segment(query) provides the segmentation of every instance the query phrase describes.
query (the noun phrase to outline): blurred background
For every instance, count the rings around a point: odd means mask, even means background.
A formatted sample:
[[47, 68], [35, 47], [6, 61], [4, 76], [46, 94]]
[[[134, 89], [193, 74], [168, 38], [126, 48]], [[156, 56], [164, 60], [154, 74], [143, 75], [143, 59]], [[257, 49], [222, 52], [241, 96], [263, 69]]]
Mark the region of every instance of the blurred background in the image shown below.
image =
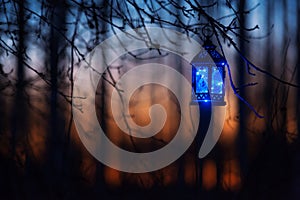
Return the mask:
[[[219, 0], [215, 1], [173, 0], [145, 0], [141, 1], [129, 0], [94, 0], [90, 1], [80, 0], [33, 1], [1, 0], [0, 6], [0, 199], [162, 199], [300, 199], [300, 157], [298, 133], [300, 129], [300, 72], [299, 67], [300, 29], [300, 3], [296, 0], [263, 1], [259, 0]], [[212, 42], [217, 46], [217, 50], [227, 59], [228, 65], [225, 83], [226, 119], [220, 139], [209, 155], [202, 159], [198, 159], [199, 141], [195, 140], [189, 149], [174, 163], [158, 171], [139, 174], [121, 172], [103, 165], [88, 152], [80, 141], [73, 121], [72, 110], [73, 85], [80, 62], [84, 62], [91, 51], [104, 40], [117, 33], [127, 30], [149, 26], [168, 28], [187, 34], [203, 44], [205, 38], [202, 33], [202, 28], [208, 25], [212, 27]], [[146, 152], [161, 148], [170, 141], [176, 133], [180, 120], [179, 102], [167, 88], [154, 84], [141, 87], [132, 96], [129, 108], [130, 116], [138, 125], [145, 126], [151, 122], [148, 113], [151, 105], [158, 103], [164, 107], [168, 116], [164, 127], [156, 136], [148, 139], [137, 139], [124, 134], [116, 124], [112, 116], [110, 104], [111, 93], [120, 77], [133, 67], [147, 62], [156, 62], [171, 66], [190, 80], [190, 64], [171, 53], [154, 49], [149, 49], [142, 51], [130, 52], [116, 60], [103, 74], [96, 91], [96, 107], [98, 120], [110, 140], [124, 149], [137, 152]], [[210, 116], [210, 111], [204, 109], [205, 115]]]

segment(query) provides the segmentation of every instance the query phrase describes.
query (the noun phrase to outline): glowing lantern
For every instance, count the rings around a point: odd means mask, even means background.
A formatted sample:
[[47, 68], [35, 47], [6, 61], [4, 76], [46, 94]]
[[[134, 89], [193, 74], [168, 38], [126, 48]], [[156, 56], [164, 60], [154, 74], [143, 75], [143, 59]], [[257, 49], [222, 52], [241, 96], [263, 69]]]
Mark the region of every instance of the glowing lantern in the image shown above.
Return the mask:
[[225, 90], [224, 86], [226, 61], [224, 57], [219, 54], [216, 50], [216, 46], [212, 43], [208, 36], [203, 45], [204, 50], [198, 54], [198, 55], [192, 62], [192, 77], [193, 97], [192, 99], [194, 103], [209, 102], [213, 105], [226, 105], [226, 102], [224, 100]]

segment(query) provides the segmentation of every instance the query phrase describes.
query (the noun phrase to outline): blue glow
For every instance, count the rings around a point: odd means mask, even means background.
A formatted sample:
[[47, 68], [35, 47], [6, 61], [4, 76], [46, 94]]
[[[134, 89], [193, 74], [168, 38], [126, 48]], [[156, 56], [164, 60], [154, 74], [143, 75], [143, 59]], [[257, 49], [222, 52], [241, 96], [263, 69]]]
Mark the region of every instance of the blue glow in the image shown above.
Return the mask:
[[212, 70], [212, 78], [211, 93], [216, 94], [222, 94], [223, 92], [223, 81], [222, 74], [217, 67], [213, 67]]
[[207, 67], [201, 67], [197, 69], [195, 81], [196, 81], [196, 93], [208, 93], [208, 71]]

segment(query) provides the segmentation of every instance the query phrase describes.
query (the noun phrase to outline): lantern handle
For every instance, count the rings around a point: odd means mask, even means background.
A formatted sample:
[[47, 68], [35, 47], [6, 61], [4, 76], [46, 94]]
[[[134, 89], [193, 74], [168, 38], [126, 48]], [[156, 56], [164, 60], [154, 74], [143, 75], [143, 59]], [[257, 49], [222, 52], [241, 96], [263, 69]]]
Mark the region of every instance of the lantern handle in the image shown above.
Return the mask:
[[210, 24], [206, 24], [202, 29], [202, 33], [204, 37], [205, 35], [206, 39], [210, 39], [213, 35], [214, 31], [213, 33], [213, 29], [211, 25]]

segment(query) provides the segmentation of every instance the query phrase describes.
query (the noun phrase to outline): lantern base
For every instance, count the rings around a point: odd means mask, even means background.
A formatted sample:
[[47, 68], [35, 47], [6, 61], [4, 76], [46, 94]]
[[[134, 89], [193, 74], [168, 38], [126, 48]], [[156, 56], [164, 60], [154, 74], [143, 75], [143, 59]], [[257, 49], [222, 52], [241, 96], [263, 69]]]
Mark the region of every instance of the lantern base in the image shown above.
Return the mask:
[[192, 100], [190, 103], [190, 105], [200, 105], [211, 104], [213, 106], [225, 106], [226, 104], [226, 102], [224, 101], [218, 101], [202, 100]]

